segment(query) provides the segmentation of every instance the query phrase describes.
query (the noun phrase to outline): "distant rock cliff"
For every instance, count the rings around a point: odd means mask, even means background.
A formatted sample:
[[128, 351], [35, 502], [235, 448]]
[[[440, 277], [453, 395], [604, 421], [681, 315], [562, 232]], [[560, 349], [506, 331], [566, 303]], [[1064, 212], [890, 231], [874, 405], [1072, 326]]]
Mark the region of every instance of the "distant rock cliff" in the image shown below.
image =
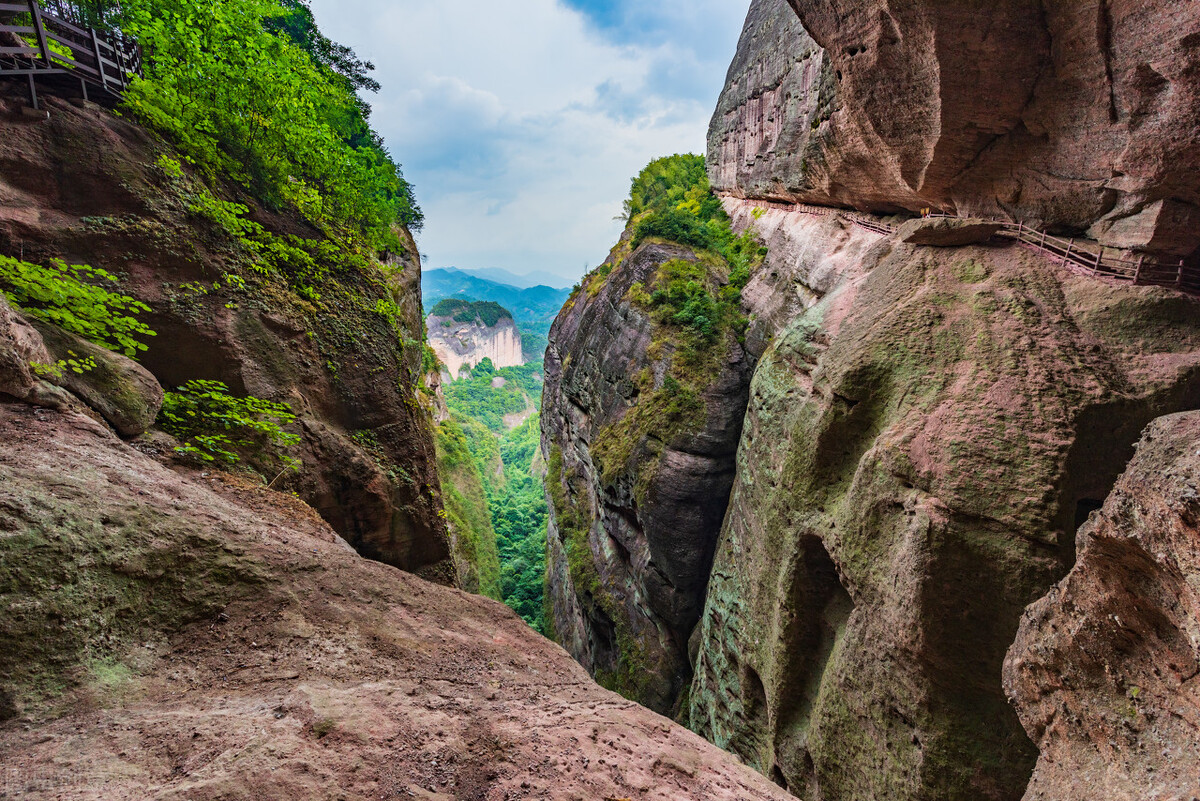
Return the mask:
[[715, 189], [743, 196], [786, 199], [880, 211], [916, 210], [929, 206], [970, 214], [1003, 216], [1089, 234], [1109, 245], [1187, 256], [1200, 249], [1200, 17], [1192, 0], [1126, 0], [969, 3], [790, 0], [754, 0], [709, 136], [710, 170]]
[[461, 369], [474, 367], [485, 359], [490, 359], [496, 368], [519, 366], [525, 363], [522, 349], [521, 336], [510, 313], [495, 303], [465, 301], [450, 299], [438, 302], [427, 319], [428, 342], [444, 366], [451, 379], [459, 377]]

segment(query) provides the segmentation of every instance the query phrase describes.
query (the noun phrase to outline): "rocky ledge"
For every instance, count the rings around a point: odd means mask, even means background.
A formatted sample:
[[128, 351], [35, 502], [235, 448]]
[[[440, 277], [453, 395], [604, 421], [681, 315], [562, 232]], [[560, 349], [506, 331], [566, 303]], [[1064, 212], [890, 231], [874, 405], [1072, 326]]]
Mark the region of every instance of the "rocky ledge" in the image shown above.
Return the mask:
[[1085, 231], [1107, 245], [1186, 257], [1200, 249], [1200, 19], [1191, 0], [1077, 2], [1073, 0], [970, 2], [854, 0], [754, 0], [709, 133], [710, 173], [714, 188], [750, 197], [785, 199], [882, 211], [913, 211], [930, 206], [978, 216], [1003, 215], [1029, 223]]
[[564, 651], [535, 634], [504, 606], [361, 559], [303, 502], [220, 473], [172, 472], [89, 417], [0, 401], [0, 750], [5, 792], [22, 797], [204, 801], [291, 798], [366, 801], [382, 798], [455, 799], [787, 799], [787, 794], [692, 733], [595, 685]]

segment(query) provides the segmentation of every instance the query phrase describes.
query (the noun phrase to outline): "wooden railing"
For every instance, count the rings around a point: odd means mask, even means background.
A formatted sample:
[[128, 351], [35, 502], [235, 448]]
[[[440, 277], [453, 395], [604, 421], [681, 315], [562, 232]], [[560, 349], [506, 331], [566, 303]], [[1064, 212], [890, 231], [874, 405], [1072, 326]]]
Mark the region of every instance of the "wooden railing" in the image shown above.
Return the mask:
[[99, 88], [110, 97], [119, 97], [128, 87], [131, 80], [142, 73], [142, 51], [135, 41], [117, 31], [101, 31], [69, 20], [45, 10], [37, 0], [0, 0], [0, 77], [28, 76], [31, 98], [34, 108], [38, 108], [35, 77], [55, 75], [77, 78], [86, 100], [89, 86]]
[[[1162, 261], [1144, 253], [1132, 254], [1102, 245], [1095, 241], [1071, 238], [1065, 240], [1019, 222], [991, 218], [986, 221], [1001, 225], [1000, 235], [1007, 236], [1067, 266], [1095, 276], [1134, 284], [1170, 287], [1187, 293], [1200, 295], [1200, 268], [1187, 264], [1186, 260]], [[839, 208], [777, 201], [751, 200], [755, 206], [803, 213], [818, 216], [840, 214], [857, 226], [881, 235], [893, 235], [898, 227], [871, 216]], [[967, 219], [956, 215], [934, 212], [923, 215], [929, 218]]]
[[[1129, 282], [1135, 285], [1152, 285], [1170, 287], [1193, 294], [1200, 294], [1200, 270], [1188, 265], [1183, 258], [1176, 261], [1164, 261], [1143, 253], [1132, 254], [1126, 251], [1107, 247], [1095, 241], [1075, 238], [1064, 239], [1018, 222], [990, 219], [1003, 227], [999, 233], [1010, 237], [1056, 261], [1094, 276]], [[960, 219], [953, 215], [934, 213], [926, 216]]]

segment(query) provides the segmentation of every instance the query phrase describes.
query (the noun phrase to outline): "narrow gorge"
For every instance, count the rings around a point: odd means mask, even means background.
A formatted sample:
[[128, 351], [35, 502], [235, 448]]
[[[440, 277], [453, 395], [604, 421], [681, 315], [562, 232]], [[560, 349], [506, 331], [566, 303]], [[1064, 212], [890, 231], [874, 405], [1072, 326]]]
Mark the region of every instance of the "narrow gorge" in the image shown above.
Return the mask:
[[[556, 76], [538, 65], [533, 103], [518, 113], [505, 104], [519, 64], [538, 62], [491, 6], [356, 2], [335, 10], [321, 0], [26, 0], [0, 5], [0, 799], [215, 801], [422, 799], [426, 801], [978, 801], [1197, 801], [1200, 782], [1200, 7], [1192, 0], [901, 0], [745, 0], [746, 18], [700, 154], [659, 154], [631, 179], [623, 207], [585, 162], [608, 174], [650, 145], [680, 141], [710, 47], [667, 36], [703, 38], [715, 10], [556, 1], [522, 8], [522, 28], [552, 39]], [[471, 84], [440, 63], [394, 76], [401, 55], [449, 50], [451, 61], [485, 60], [487, 80]], [[568, 268], [595, 217], [609, 225], [608, 255], [595, 268]], [[593, 201], [563, 209], [534, 173], [570, 187], [593, 181]], [[424, 213], [397, 157], [434, 185]], [[354, 49], [327, 38], [316, 21], [356, 36]], [[690, 84], [679, 103], [658, 92], [672, 79]]]
[[[1130, 467], [1141, 432], [1156, 419], [1200, 404], [1200, 302], [1175, 288], [1141, 287], [1134, 271], [1109, 279], [1004, 233], [1001, 222], [1019, 223], [1102, 260], [1167, 265], [1172, 285], [1198, 268], [1197, 67], [1200, 16], [1187, 3], [939, 5], [754, 1], [710, 129], [707, 176], [738, 236], [748, 232], [766, 251], [741, 280], [684, 226], [656, 225], [669, 212], [638, 206], [639, 178], [626, 237], [563, 312], [551, 333], [543, 430], [551, 506], [548, 558], [555, 630], [564, 646], [603, 683], [685, 723], [803, 799], [1188, 797], [1200, 791], [1194, 771], [1197, 647], [1191, 545], [1149, 553], [1139, 542], [1178, 531], [1173, 515], [1186, 515], [1188, 470], [1166, 453]], [[680, 259], [719, 294], [736, 285], [743, 319], [696, 355], [679, 353], [692, 332], [658, 304]], [[1147, 475], [1160, 466], [1172, 480], [1158, 488]], [[1085, 614], [1063, 593], [1089, 593]], [[1139, 489], [1112, 494], [1120, 475]]]

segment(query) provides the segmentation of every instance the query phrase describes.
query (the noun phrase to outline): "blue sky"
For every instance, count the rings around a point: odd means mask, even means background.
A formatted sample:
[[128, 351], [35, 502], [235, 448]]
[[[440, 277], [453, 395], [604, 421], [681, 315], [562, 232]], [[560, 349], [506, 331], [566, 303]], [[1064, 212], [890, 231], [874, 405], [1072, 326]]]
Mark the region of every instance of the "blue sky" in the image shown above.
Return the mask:
[[603, 259], [621, 231], [618, 216], [632, 176], [652, 158], [676, 152], [703, 152], [708, 127], [750, 0], [311, 0], [322, 31], [375, 63], [383, 91], [368, 98], [375, 109], [373, 122], [415, 186], [427, 221], [419, 242], [428, 267], [500, 267], [519, 273], [541, 269], [561, 275], [566, 286]]

